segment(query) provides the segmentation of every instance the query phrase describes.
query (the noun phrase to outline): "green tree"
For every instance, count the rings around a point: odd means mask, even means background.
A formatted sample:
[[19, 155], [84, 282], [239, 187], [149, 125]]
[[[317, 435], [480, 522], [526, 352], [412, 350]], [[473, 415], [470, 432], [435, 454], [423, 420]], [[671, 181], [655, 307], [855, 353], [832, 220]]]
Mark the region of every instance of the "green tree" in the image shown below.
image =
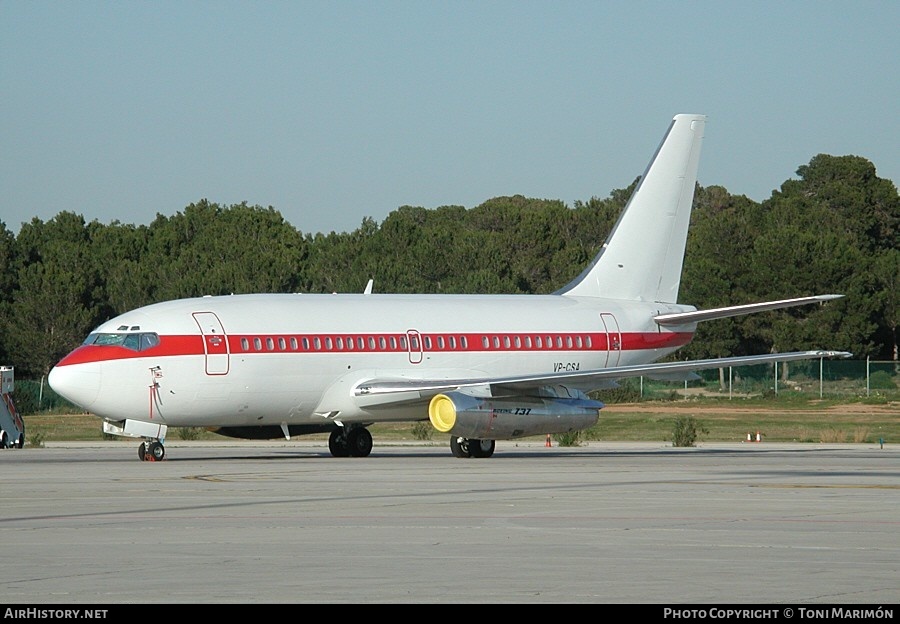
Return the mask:
[[23, 377], [46, 375], [59, 359], [80, 343], [96, 323], [100, 306], [101, 284], [92, 253], [89, 231], [82, 216], [69, 212], [62, 212], [46, 223], [36, 218], [23, 226], [16, 240], [24, 261], [18, 273], [18, 282], [3, 329], [6, 334], [11, 356]]
[[7, 339], [9, 332], [4, 329], [10, 327], [10, 309], [17, 284], [17, 277], [19, 265], [19, 255], [16, 248], [16, 239], [12, 232], [8, 230], [4, 222], [0, 219], [0, 331], [0, 353], [0, 365], [8, 365], [7, 362], [11, 362], [10, 346]]
[[141, 257], [139, 270], [148, 284], [148, 297], [152, 301], [207, 295], [260, 292], [292, 292], [297, 290], [301, 265], [307, 250], [302, 234], [288, 224], [278, 212], [270, 207], [249, 206], [245, 203], [224, 207], [204, 200], [188, 206], [170, 219], [159, 215], [149, 226], [145, 252]]
[[[755, 290], [771, 297], [778, 286], [779, 297], [832, 292], [846, 295], [846, 299], [816, 308], [800, 308], [758, 316], [757, 322], [768, 320], [774, 322], [758, 328], [757, 337], [761, 337], [775, 349], [797, 348], [800, 344], [826, 346], [851, 351], [857, 356], [888, 357], [890, 345], [874, 343], [873, 337], [887, 334], [886, 306], [890, 300], [877, 295], [879, 281], [873, 271], [883, 250], [896, 249], [900, 241], [897, 232], [900, 216], [896, 187], [891, 182], [877, 178], [874, 167], [867, 160], [852, 156], [834, 157], [820, 154], [798, 169], [799, 180], [789, 180], [761, 206], [766, 212], [766, 227], [754, 246]], [[761, 271], [764, 261], [772, 265], [768, 272]]]

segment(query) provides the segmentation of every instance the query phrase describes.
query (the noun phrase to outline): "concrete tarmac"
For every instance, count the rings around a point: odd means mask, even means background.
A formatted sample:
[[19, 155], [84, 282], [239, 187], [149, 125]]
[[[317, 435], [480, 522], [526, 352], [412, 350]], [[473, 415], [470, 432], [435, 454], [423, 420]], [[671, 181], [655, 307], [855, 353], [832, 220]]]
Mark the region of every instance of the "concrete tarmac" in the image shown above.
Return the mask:
[[200, 443], [169, 440], [165, 461], [140, 462], [136, 442], [69, 443], [0, 451], [0, 553], [0, 595], [6, 605], [357, 603], [534, 603], [894, 605], [900, 601], [900, 447], [875, 444], [700, 444], [695, 448], [674, 448], [667, 444], [596, 443], [574, 448], [500, 441], [492, 459], [454, 459], [445, 444], [376, 444], [369, 458], [331, 458], [326, 443], [293, 441]]

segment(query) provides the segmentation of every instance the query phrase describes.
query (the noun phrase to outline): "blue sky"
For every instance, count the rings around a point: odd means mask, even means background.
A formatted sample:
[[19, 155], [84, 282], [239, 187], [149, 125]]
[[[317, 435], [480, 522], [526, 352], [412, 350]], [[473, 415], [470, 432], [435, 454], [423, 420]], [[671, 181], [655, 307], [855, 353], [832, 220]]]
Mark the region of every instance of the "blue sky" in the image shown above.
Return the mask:
[[762, 201], [816, 154], [857, 155], [873, 161], [879, 176], [900, 185], [900, 1], [595, 1], [481, 0], [182, 1], [0, 0], [0, 219], [13, 234], [34, 217], [47, 221], [65, 209], [91, 221], [148, 224], [159, 214], [170, 216], [204, 198], [216, 203], [272, 206], [303, 233], [355, 230], [367, 216], [379, 223], [401, 205], [474, 207], [493, 197], [517, 194], [574, 204], [628, 186], [643, 170], [675, 113], [708, 114], [699, 181]]

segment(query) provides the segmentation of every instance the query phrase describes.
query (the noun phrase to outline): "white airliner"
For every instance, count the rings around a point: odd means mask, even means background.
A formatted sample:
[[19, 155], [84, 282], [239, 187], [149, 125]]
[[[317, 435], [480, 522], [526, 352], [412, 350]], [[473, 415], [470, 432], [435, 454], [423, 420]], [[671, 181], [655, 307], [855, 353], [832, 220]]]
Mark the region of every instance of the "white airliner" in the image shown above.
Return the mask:
[[831, 300], [842, 295], [821, 295], [699, 311], [677, 299], [706, 116], [680, 113], [673, 121], [632, 196], [598, 254], [580, 276], [557, 292], [546, 295], [412, 295], [371, 293], [371, 283], [361, 294], [250, 294], [193, 298], [157, 303], [121, 315], [100, 325], [50, 372], [49, 383], [61, 396], [103, 419], [103, 432], [142, 439], [138, 457], [154, 461], [165, 458], [164, 441], [168, 427], [203, 427], [234, 438], [269, 439], [330, 431], [329, 448], [332, 456], [368, 457], [373, 445], [369, 424], [391, 421], [429, 421], [440, 432], [449, 435], [452, 453], [458, 457], [490, 457], [498, 440], [582, 430], [597, 423], [603, 404], [586, 393], [615, 386], [616, 379], [639, 376], [669, 379], [695, 378], [694, 370], [849, 355], [845, 352], [819, 350], [679, 362], [654, 363], [691, 341], [697, 322]]

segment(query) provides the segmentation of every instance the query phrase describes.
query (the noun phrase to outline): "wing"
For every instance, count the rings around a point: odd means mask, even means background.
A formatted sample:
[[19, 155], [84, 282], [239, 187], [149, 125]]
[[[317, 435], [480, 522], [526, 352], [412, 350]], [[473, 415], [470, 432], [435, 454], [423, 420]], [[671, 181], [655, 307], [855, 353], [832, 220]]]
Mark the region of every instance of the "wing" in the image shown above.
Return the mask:
[[390, 395], [397, 395], [398, 402], [405, 402], [413, 398], [424, 399], [443, 392], [468, 388], [489, 387], [493, 396], [533, 394], [539, 389], [557, 385], [574, 387], [586, 391], [601, 388], [619, 379], [643, 376], [651, 376], [655, 378], [684, 379], [685, 375], [701, 370], [779, 362], [827, 358], [846, 358], [852, 355], [848, 352], [819, 350], [721, 358], [675, 362], [641, 364], [586, 371], [538, 375], [500, 377], [477, 377], [462, 379], [369, 379], [357, 383], [352, 392], [359, 399], [372, 398], [383, 404], [390, 401]]

